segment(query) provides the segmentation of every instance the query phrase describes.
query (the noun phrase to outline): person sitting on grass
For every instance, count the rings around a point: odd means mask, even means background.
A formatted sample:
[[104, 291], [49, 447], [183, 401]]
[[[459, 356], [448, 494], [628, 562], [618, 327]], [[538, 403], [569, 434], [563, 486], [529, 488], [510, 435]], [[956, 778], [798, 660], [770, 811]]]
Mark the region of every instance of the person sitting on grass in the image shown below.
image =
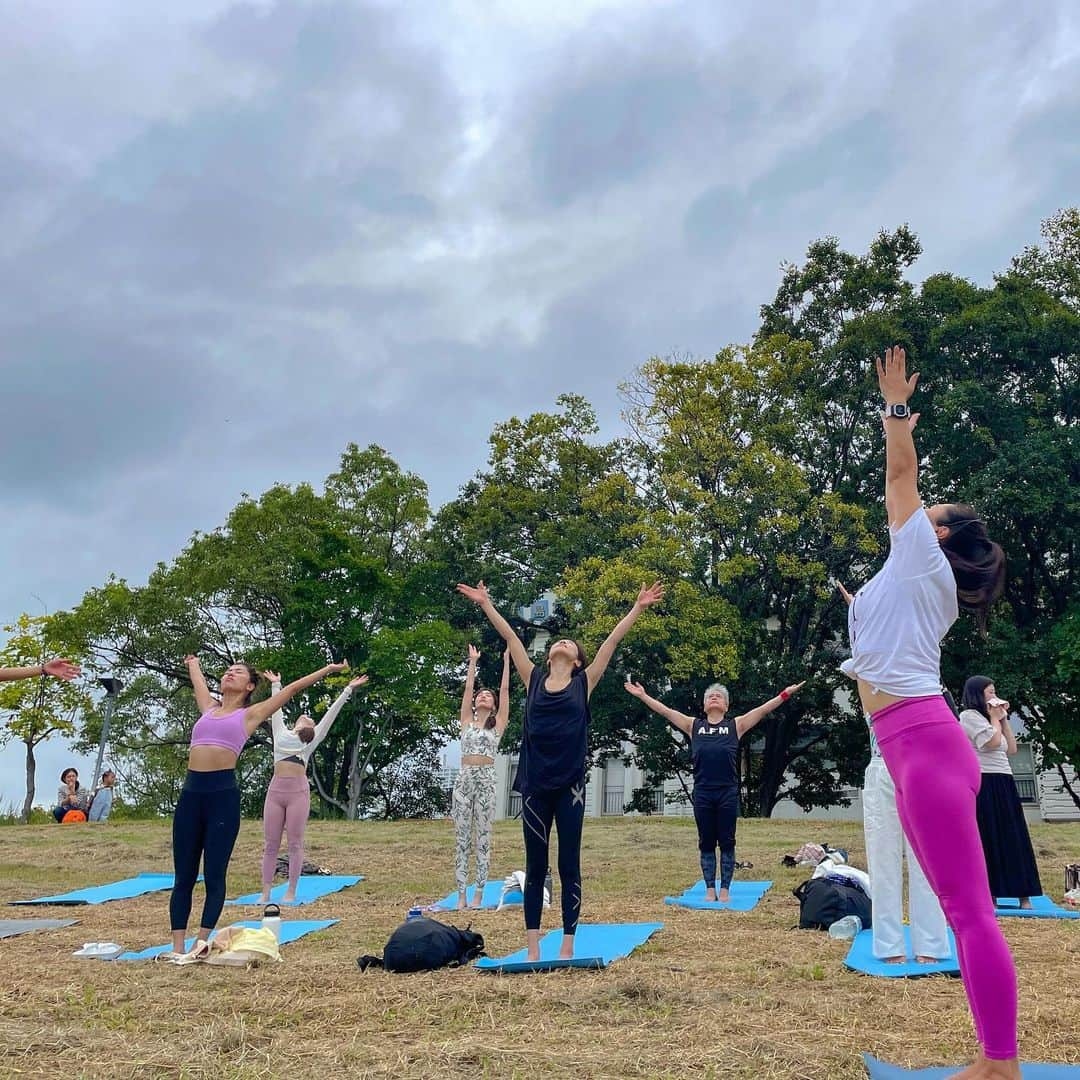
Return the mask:
[[115, 772], [110, 767], [101, 774], [100, 782], [91, 799], [88, 815], [88, 822], [103, 822], [107, 820], [111, 811], [113, 802], [113, 789], [116, 779]]
[[57, 822], [62, 822], [67, 814], [73, 812], [80, 812], [85, 816], [88, 810], [89, 792], [80, 786], [77, 771], [74, 767], [67, 767], [61, 774], [61, 783], [58, 791], [57, 804], [52, 811], [54, 817]]

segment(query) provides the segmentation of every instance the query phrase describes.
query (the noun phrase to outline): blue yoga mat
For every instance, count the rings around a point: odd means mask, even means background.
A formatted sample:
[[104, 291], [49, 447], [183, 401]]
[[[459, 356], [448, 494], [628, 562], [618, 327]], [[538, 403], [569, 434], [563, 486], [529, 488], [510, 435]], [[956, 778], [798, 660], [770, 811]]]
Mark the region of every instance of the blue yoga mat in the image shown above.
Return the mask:
[[562, 944], [563, 934], [561, 930], [548, 932], [540, 941], [540, 961], [526, 961], [527, 949], [522, 949], [501, 959], [482, 957], [474, 964], [478, 970], [505, 974], [555, 970], [562, 968], [603, 968], [616, 959], [626, 956], [663, 927], [663, 923], [627, 923], [623, 924], [580, 924], [575, 935], [575, 958], [571, 960], [559, 960], [558, 954]]
[[[271, 890], [271, 901], [283, 907], [299, 906], [354, 885], [363, 880], [363, 875], [302, 875], [297, 882], [297, 899], [287, 904], [281, 899], [287, 889], [287, 884], [278, 885]], [[253, 892], [225, 902], [229, 905], [243, 905], [250, 906], [259, 904], [262, 892]]]
[[[503, 882], [487, 882], [484, 888], [481, 903], [479, 910], [493, 909], [497, 908], [502, 894]], [[456, 910], [459, 893], [455, 890], [432, 906], [432, 910]], [[504, 902], [504, 906], [520, 906], [523, 902], [523, 893], [519, 890], [514, 890], [508, 893]], [[475, 885], [469, 885], [466, 890], [467, 901], [471, 903], [476, 891]]]
[[950, 930], [948, 934], [951, 957], [933, 965], [915, 962], [909, 927], [904, 927], [905, 952], [909, 959], [905, 964], [889, 964], [873, 956], [873, 931], [869, 929], [862, 931], [854, 938], [844, 964], [852, 970], [874, 976], [890, 978], [914, 978], [941, 974], [960, 975], [956, 954], [955, 940]]
[[151, 893], [172, 889], [174, 882], [174, 875], [170, 873], [142, 873], [135, 877], [112, 883], [88, 888], [54, 896], [10, 902], [15, 905], [69, 905], [98, 904], [115, 900], [127, 899]]
[[1071, 910], [1060, 907], [1049, 897], [1045, 895], [1030, 897], [1032, 905], [1030, 910], [1019, 909], [1019, 898], [996, 898], [995, 903], [995, 912], [997, 916], [1021, 917], [1046, 919], [1050, 918], [1075, 920], [1080, 918], [1080, 910]]
[[701, 879], [694, 885], [685, 890], [680, 897], [665, 897], [665, 904], [700, 910], [718, 910], [749, 911], [753, 909], [772, 885], [771, 881], [762, 882], [740, 881], [733, 882], [730, 889], [732, 899], [727, 903], [705, 901], [706, 885]]
[[[329, 920], [285, 920], [281, 922], [280, 944], [284, 945], [308, 934], [328, 928], [339, 921], [335, 919]], [[148, 948], [138, 952], [125, 952], [116, 957], [116, 961], [132, 961], [149, 960], [172, 949], [171, 943]], [[255, 920], [238, 923], [247, 928], [260, 928], [262, 922]], [[193, 948], [196, 938], [187, 939], [185, 947], [188, 951]]]
[[[911, 1080], [916, 1077], [926, 1080], [942, 1080], [955, 1074], [963, 1066], [935, 1067], [913, 1070], [906, 1069], [879, 1061], [868, 1054], [864, 1054], [864, 1062], [871, 1080]], [[1080, 1080], [1080, 1065], [1042, 1064], [1034, 1064], [1022, 1063], [1021, 1068], [1023, 1080]]]

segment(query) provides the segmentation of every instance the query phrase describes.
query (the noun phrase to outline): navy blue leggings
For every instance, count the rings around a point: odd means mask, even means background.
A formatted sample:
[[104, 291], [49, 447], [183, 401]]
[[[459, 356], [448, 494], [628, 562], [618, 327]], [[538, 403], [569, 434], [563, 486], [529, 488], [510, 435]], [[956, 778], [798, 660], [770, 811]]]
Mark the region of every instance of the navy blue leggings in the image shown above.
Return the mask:
[[192, 904], [192, 894], [202, 860], [206, 893], [200, 927], [213, 930], [221, 914], [226, 896], [226, 873], [240, 825], [240, 796], [233, 769], [206, 772], [189, 771], [174, 816], [172, 833], [175, 881], [170, 901], [170, 918], [172, 931], [186, 931]]
[[558, 866], [561, 891], [563, 929], [564, 935], [574, 935], [581, 909], [581, 883], [580, 852], [585, 805], [585, 787], [583, 783], [551, 792], [536, 792], [523, 797], [522, 817], [526, 857], [526, 877], [524, 893], [525, 926], [527, 930], [540, 930], [543, 905], [543, 892], [549, 868], [550, 835], [553, 822], [557, 830], [559, 841]]
[[709, 791], [696, 789], [693, 794], [694, 815], [698, 830], [701, 867], [706, 888], [715, 888], [717, 871], [716, 848], [720, 848], [720, 888], [730, 888], [735, 868], [735, 837], [739, 808], [738, 789]]

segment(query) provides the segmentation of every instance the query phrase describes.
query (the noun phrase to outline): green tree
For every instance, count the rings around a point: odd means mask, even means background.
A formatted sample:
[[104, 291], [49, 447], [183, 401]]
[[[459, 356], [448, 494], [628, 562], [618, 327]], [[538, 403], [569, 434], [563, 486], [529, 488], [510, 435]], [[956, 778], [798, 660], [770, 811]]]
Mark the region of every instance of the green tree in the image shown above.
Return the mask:
[[[366, 786], [381, 769], [421, 746], [446, 741], [457, 709], [446, 692], [461, 644], [440, 613], [446, 589], [435, 590], [423, 562], [428, 512], [426, 489], [418, 477], [404, 472], [379, 448], [349, 446], [321, 496], [308, 485], [274, 487], [258, 499], [244, 498], [218, 530], [196, 536], [170, 564], [161, 563], [142, 587], [115, 580], [89, 592], [68, 621], [72, 632], [129, 684], [117, 710], [116, 746], [137, 756], [144, 766], [140, 791], [150, 805], [168, 807], [176, 788], [195, 710], [182, 659], [188, 651], [198, 654], [209, 674], [240, 658], [282, 672], [287, 678], [340, 658], [372, 675], [372, 683], [346, 706], [313, 760], [313, 775], [324, 806], [355, 817]], [[258, 812], [269, 767], [265, 733], [256, 736], [240, 759], [244, 812]], [[324, 711], [345, 677], [313, 688], [290, 705], [289, 714]]]
[[[0, 746], [14, 738], [23, 743], [25, 750], [26, 793], [20, 817], [23, 822], [28, 822], [36, 791], [36, 747], [54, 735], [70, 737], [75, 734], [78, 717], [92, 707], [91, 698], [80, 681], [67, 682], [42, 676], [41, 678], [0, 683], [0, 711], [7, 715], [0, 729]], [[32, 667], [55, 655], [64, 655], [78, 662], [81, 658], [59, 631], [60, 625], [55, 616], [31, 616], [23, 613], [15, 624], [3, 627], [8, 639], [0, 654], [0, 667]]]

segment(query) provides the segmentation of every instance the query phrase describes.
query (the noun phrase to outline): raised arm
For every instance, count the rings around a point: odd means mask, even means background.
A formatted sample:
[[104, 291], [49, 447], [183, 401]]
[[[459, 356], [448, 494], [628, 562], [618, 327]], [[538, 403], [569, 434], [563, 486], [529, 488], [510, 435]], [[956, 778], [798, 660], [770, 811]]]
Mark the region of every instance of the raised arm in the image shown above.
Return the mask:
[[478, 659], [480, 655], [479, 651], [471, 643], [468, 647], [468, 663], [467, 672], [460, 709], [460, 723], [462, 728], [466, 727], [472, 720], [472, 705]]
[[15, 681], [39, 677], [50, 676], [64, 680], [69, 681], [79, 676], [81, 669], [77, 664], [65, 659], [52, 659], [44, 664], [31, 667], [8, 667], [0, 668], [0, 682]]
[[193, 655], [184, 657], [197, 705], [201, 713], [206, 713], [218, 704], [217, 700], [211, 695], [202, 672], [200, 663], [197, 657]]
[[624, 689], [632, 695], [638, 698], [652, 711], [665, 719], [674, 726], [688, 735], [692, 734], [694, 718], [664, 705], [661, 701], [648, 695], [641, 684], [628, 680], [624, 685]]
[[804, 681], [786, 688], [778, 695], [756, 708], [736, 718], [736, 728], [737, 734], [740, 738], [760, 722], [764, 718], [785, 702], [805, 685]]
[[[286, 732], [283, 710], [279, 708], [270, 717], [272, 736], [275, 741]], [[271, 697], [281, 691], [281, 674], [267, 670], [261, 673], [271, 686]]]
[[906, 372], [906, 352], [901, 346], [887, 349], [884, 360], [876, 357], [875, 362], [880, 389], [886, 408], [884, 423], [886, 443], [886, 462], [885, 495], [889, 524], [896, 531], [922, 506], [918, 490], [918, 461], [913, 439], [913, 431], [918, 419], [918, 413], [905, 418], [889, 417], [887, 408], [892, 405], [906, 405], [913, 394], [919, 377], [917, 372], [908, 378]]
[[505, 649], [503, 655], [503, 662], [502, 673], [500, 682], [499, 705], [496, 716], [496, 724], [495, 728], [497, 739], [501, 737], [508, 723], [510, 706], [509, 696], [510, 692], [510, 649]]
[[354, 691], [369, 682], [366, 674], [354, 679], [345, 687], [315, 727], [313, 739], [305, 748], [309, 757], [329, 732], [332, 725], [343, 707], [350, 699]]
[[327, 676], [347, 669], [347, 663], [338, 663], [325, 666], [317, 671], [293, 681], [263, 701], [247, 706], [244, 718], [249, 734], [276, 711], [282, 708], [298, 693], [320, 681]]
[[626, 616], [619, 622], [601, 645], [587, 671], [589, 691], [593, 690], [605, 672], [619, 644], [644, 610], [660, 601], [664, 595], [664, 586], [658, 581], [649, 587], [642, 585], [636, 602]]
[[516, 669], [523, 682], [528, 686], [534, 666], [523, 644], [508, 622], [497, 610], [491, 602], [486, 585], [481, 581], [474, 587], [458, 583], [457, 590], [468, 599], [479, 605], [491, 624], [506, 642]]

